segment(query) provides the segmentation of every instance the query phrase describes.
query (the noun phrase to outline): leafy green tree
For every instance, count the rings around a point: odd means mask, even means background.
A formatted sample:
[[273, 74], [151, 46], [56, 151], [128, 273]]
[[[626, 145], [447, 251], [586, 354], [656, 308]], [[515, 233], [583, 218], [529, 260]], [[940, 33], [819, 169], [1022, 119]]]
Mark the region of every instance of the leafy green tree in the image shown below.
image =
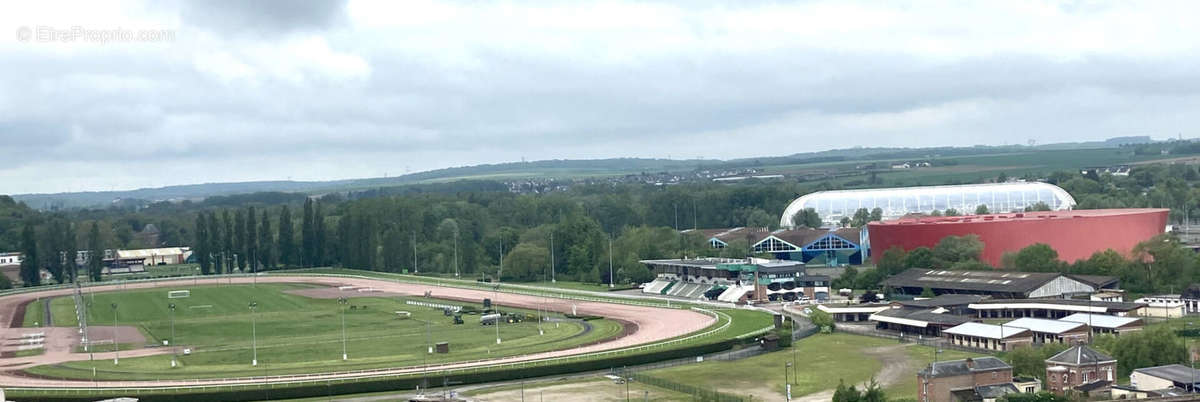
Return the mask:
[[1026, 247], [1017, 252], [1013, 260], [1013, 264], [1017, 270], [1025, 272], [1061, 272], [1065, 270], [1066, 264], [1058, 260], [1058, 253], [1048, 245], [1043, 243], [1037, 243]]
[[779, 220], [776, 216], [768, 213], [758, 208], [753, 208], [747, 216], [746, 225], [748, 227], [758, 227], [771, 229], [775, 229], [778, 225]]
[[1123, 334], [1119, 337], [1104, 335], [1095, 338], [1094, 347], [1107, 353], [1118, 360], [1118, 372], [1121, 377], [1127, 376], [1136, 368], [1182, 363], [1186, 364], [1188, 357], [1187, 347], [1171, 328], [1166, 326], [1158, 326], [1127, 334]]
[[1053, 343], [1047, 343], [1038, 348], [1028, 347], [1016, 348], [1005, 354], [1004, 358], [1013, 368], [1013, 374], [1020, 376], [1030, 376], [1035, 377], [1044, 382], [1046, 381], [1045, 374], [1046, 365], [1045, 360], [1054, 355], [1068, 348], [1069, 345]]
[[19, 271], [21, 279], [25, 287], [39, 286], [41, 283], [40, 269], [41, 263], [38, 252], [38, 246], [35, 235], [34, 223], [27, 221], [22, 229], [21, 242], [23, 255]]
[[936, 297], [936, 295], [931, 288], [927, 287], [924, 287], [920, 295], [920, 297], [927, 298], [931, 298]]
[[881, 208], [877, 207], [871, 210], [870, 217], [869, 221], [882, 221], [883, 217], [883, 211]]
[[321, 203], [314, 203], [313, 224], [313, 266], [324, 266], [328, 263], [327, 246], [330, 243], [327, 232], [327, 227], [324, 216], [321, 211]]
[[203, 275], [208, 275], [211, 271], [210, 251], [208, 249], [209, 243], [207, 225], [208, 222], [203, 213], [199, 213], [196, 217], [194, 229], [194, 235], [195, 237], [193, 241], [194, 247], [193, 251], [196, 255]]
[[858, 208], [854, 213], [850, 223], [851, 226], [856, 227], [860, 227], [864, 226], [872, 220], [871, 212], [865, 208]]
[[984, 245], [978, 235], [972, 234], [961, 236], [947, 236], [941, 239], [933, 249], [933, 253], [934, 265], [939, 268], [949, 268], [958, 263], [968, 261], [979, 261]]
[[228, 210], [223, 210], [222, 213], [221, 224], [224, 228], [222, 238], [223, 242], [221, 248], [226, 267], [225, 272], [232, 273], [234, 269], [234, 266], [232, 262], [233, 254], [236, 249], [233, 245], [233, 240], [235, 236], [233, 223]]
[[990, 213], [989, 209], [988, 209], [987, 205], [981, 204], [976, 207], [974, 214], [977, 215], [985, 215]]
[[540, 280], [549, 269], [549, 250], [545, 247], [529, 243], [520, 243], [506, 253], [504, 270], [502, 279], [508, 281], [531, 281]]
[[258, 223], [254, 206], [247, 207], [245, 227], [246, 225], [246, 241], [245, 245], [246, 255], [246, 259], [251, 268], [251, 272], [257, 272], [257, 268], [260, 256], [258, 244], [259, 240], [257, 227]]
[[259, 237], [258, 244], [262, 246], [258, 249], [260, 264], [266, 269], [272, 269], [275, 264], [275, 259], [272, 245], [276, 243], [274, 238], [272, 237], [272, 233], [268, 210], [264, 209], [261, 215], [261, 224], [258, 233]]
[[851, 218], [847, 217], [842, 217], [839, 221], [841, 227], [846, 228], [846, 227], [850, 227], [851, 223]]
[[88, 267], [89, 279], [93, 282], [97, 282], [101, 281], [103, 267], [104, 245], [100, 234], [99, 223], [93, 220], [88, 236], [88, 244], [89, 252]]
[[0, 289], [9, 289], [13, 288], [13, 284], [11, 280], [5, 275], [0, 275]]
[[[208, 233], [208, 244], [206, 248], [211, 257], [213, 268], [213, 273], [220, 274], [225, 270], [225, 263], [222, 257], [224, 232], [223, 234], [223, 228], [219, 223], [215, 212], [209, 212], [206, 217]], [[205, 214], [201, 214], [202, 218]]]
[[296, 256], [294, 235], [293, 224], [289, 207], [287, 205], [283, 205], [280, 212], [277, 245], [277, 250], [279, 263], [285, 267], [295, 266], [296, 262]]
[[905, 265], [910, 268], [934, 268], [934, 255], [932, 250], [926, 247], [917, 247], [907, 253], [905, 260]]
[[71, 282], [76, 282], [78, 274], [78, 266], [76, 263], [76, 258], [78, 254], [78, 240], [75, 231], [75, 224], [69, 221], [64, 220], [63, 231], [61, 234], [62, 238], [63, 252], [65, 268], [65, 278]]
[[876, 269], [888, 276], [896, 274], [902, 271], [908, 267], [906, 263], [907, 252], [899, 246], [892, 246], [883, 252], [879, 259]]
[[819, 228], [822, 224], [822, 221], [817, 211], [812, 208], [805, 208], [793, 216], [793, 223], [795, 227]]
[[247, 253], [247, 229], [246, 218], [242, 210], [236, 210], [234, 214], [235, 237], [233, 246], [236, 254], [236, 265], [240, 271], [246, 272], [246, 263], [248, 258]]
[[1051, 207], [1047, 203], [1039, 201], [1034, 204], [1025, 207], [1025, 212], [1042, 211], [1050, 211]]
[[944, 215], [949, 217], [956, 216], [960, 216], [963, 214], [954, 208], [949, 208], [944, 211]]
[[833, 317], [827, 312], [817, 309], [812, 309], [812, 311], [808, 317], [813, 324], [820, 328], [825, 328], [832, 329], [836, 326]]
[[301, 246], [300, 265], [306, 267], [312, 267], [317, 265], [315, 262], [315, 231], [313, 209], [313, 200], [310, 198], [306, 198], [304, 204], [303, 209], [301, 241]]

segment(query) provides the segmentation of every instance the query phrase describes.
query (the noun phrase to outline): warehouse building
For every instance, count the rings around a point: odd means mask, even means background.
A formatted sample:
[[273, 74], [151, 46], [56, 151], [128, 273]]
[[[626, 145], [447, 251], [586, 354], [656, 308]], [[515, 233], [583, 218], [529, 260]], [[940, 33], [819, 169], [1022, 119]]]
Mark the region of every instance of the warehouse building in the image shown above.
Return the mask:
[[993, 266], [1000, 266], [1003, 255], [1039, 243], [1048, 245], [1056, 251], [1060, 260], [1068, 262], [1089, 258], [1094, 253], [1111, 249], [1127, 255], [1137, 244], [1165, 232], [1169, 209], [1131, 209], [1068, 210], [1037, 212], [1019, 212], [971, 216], [902, 218], [868, 223], [867, 230], [870, 245], [874, 251], [871, 255], [877, 263], [883, 251], [893, 247], [911, 250], [920, 247], [932, 248], [946, 236], [978, 235], [984, 246], [980, 259]]
[[1124, 302], [1109, 302], [1074, 299], [989, 299], [973, 303], [967, 306], [981, 318], [1015, 318], [1030, 317], [1056, 319], [1061, 318], [1077, 313], [1105, 314], [1123, 317], [1139, 315], [1145, 304]]
[[741, 244], [753, 253], [770, 253], [775, 259], [800, 261], [809, 264], [829, 266], [857, 265], [862, 264], [866, 257], [866, 248], [863, 244], [864, 234], [860, 228], [819, 229], [804, 228], [771, 230], [764, 228], [751, 228], [740, 227], [728, 229], [712, 229], [684, 230], [683, 233], [697, 233], [705, 238], [705, 242], [713, 249], [724, 249]]
[[1139, 318], [1117, 316], [1104, 314], [1074, 313], [1059, 320], [1087, 324], [1091, 329], [1094, 334], [1109, 334], [1118, 335], [1142, 330], [1144, 325], [1143, 321]]
[[939, 337], [945, 330], [974, 320], [970, 317], [961, 316], [947, 313], [945, 309], [939, 308], [926, 309], [902, 307], [892, 307], [870, 315], [869, 320], [876, 322], [876, 329], [898, 332], [902, 334], [935, 337]]
[[1177, 388], [1187, 391], [1194, 391], [1200, 383], [1200, 371], [1181, 364], [1173, 364], [1169, 365], [1134, 369], [1130, 376], [1130, 386], [1138, 390], [1149, 391], [1163, 390]]
[[943, 336], [950, 344], [966, 347], [998, 351], [1005, 351], [1024, 346], [1029, 346], [1033, 344], [1033, 335], [1031, 331], [1025, 328], [1013, 327], [1006, 325], [998, 325], [969, 322], [942, 331]]
[[[911, 268], [886, 279], [883, 284], [897, 293], [911, 295], [920, 295], [926, 287], [938, 295], [947, 294], [971, 294], [1003, 299], [1011, 299], [1061, 297], [1079, 294], [1089, 294], [1098, 291], [1095, 279], [1084, 281], [1059, 273], [1042, 273], [995, 271], [956, 271], [918, 268]], [[1116, 280], [1109, 281], [1115, 287]]]
[[1062, 344], [1073, 344], [1079, 342], [1085, 342], [1089, 339], [1090, 329], [1085, 323], [1026, 317], [1017, 319], [1006, 323], [1005, 327], [1015, 327], [1028, 329], [1033, 333], [1033, 344], [1057, 343]]

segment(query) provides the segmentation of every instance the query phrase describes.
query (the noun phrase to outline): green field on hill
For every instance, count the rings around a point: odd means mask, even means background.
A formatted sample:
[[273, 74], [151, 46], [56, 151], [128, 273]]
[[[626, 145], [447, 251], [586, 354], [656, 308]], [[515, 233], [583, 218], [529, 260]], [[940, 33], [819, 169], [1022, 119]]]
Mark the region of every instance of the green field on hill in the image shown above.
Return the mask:
[[[29, 369], [31, 373], [55, 377], [92, 378], [93, 366], [99, 379], [205, 378], [351, 370], [386, 367], [416, 366], [428, 363], [482, 359], [567, 348], [617, 336], [622, 330], [619, 324], [610, 320], [544, 322], [539, 325], [536, 319], [499, 326], [502, 344], [496, 345], [496, 326], [481, 326], [478, 315], [463, 315], [464, 324], [457, 325], [440, 309], [404, 304], [409, 300], [483, 308], [479, 305], [425, 298], [382, 297], [347, 291], [348, 303], [342, 306], [336, 299], [316, 299], [286, 292], [313, 286], [300, 284], [273, 284], [218, 286], [180, 286], [85, 295], [90, 325], [113, 325], [115, 302], [117, 325], [137, 327], [146, 338], [145, 347], [162, 347], [162, 341], [171, 337], [170, 303], [176, 304], [174, 326], [177, 346], [194, 350], [190, 355], [178, 357], [181, 367], [170, 369], [171, 355], [121, 359], [119, 366], [110, 361], [81, 361]], [[429, 343], [450, 342], [449, 354], [427, 354]], [[190, 298], [167, 299], [168, 290], [190, 290]], [[342, 320], [344, 313], [348, 361], [342, 361]], [[537, 311], [502, 308], [503, 312], [537, 316]], [[252, 367], [253, 343], [257, 344], [258, 367]], [[408, 311], [412, 317], [400, 318], [396, 311]], [[249, 303], [257, 303], [257, 310], [251, 313]], [[62, 298], [54, 304], [70, 302], [71, 298]], [[562, 320], [562, 315], [550, 314], [551, 319]]]

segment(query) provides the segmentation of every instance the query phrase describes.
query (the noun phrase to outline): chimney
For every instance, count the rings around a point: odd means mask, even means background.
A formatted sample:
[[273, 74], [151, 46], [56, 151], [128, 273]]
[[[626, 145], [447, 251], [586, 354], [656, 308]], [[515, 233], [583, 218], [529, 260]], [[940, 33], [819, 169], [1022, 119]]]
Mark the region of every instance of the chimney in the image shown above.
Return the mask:
[[966, 358], [965, 361], [966, 367], [969, 369], [974, 369], [975, 363], [974, 365], [974, 360], [971, 358]]

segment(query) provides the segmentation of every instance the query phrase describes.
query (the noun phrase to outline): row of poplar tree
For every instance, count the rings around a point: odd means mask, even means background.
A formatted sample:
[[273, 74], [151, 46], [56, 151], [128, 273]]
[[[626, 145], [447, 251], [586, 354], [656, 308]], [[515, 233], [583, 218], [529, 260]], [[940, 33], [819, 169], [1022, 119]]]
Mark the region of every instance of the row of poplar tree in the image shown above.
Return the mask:
[[310, 267], [326, 265], [327, 259], [324, 252], [326, 240], [326, 229], [320, 203], [308, 198], [304, 202], [299, 245], [297, 244], [293, 219], [288, 205], [283, 205], [279, 210], [277, 231], [272, 230], [272, 219], [268, 209], [264, 208], [257, 212], [253, 205], [239, 210], [203, 211], [197, 214], [195, 222], [193, 252], [203, 275], [229, 273], [236, 271], [249, 272], [280, 267]]

